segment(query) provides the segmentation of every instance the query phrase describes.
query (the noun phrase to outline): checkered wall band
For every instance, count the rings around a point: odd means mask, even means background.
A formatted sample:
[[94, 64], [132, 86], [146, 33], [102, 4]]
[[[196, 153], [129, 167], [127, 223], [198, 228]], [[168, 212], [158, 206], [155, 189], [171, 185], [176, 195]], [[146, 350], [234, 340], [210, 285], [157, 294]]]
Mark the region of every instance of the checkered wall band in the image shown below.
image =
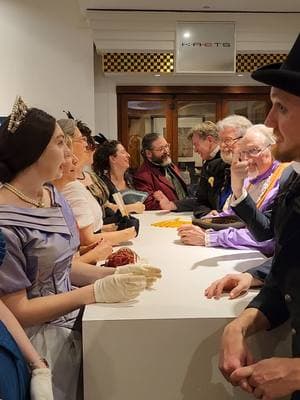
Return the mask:
[[281, 62], [286, 58], [286, 54], [271, 54], [266, 53], [262, 54], [263, 53], [251, 54], [241, 53], [236, 55], [236, 72], [251, 72], [264, 65]]
[[[103, 53], [103, 71], [106, 73], [126, 73], [131, 72], [166, 73], [170, 73], [174, 72], [174, 53]], [[276, 54], [260, 53], [252, 54], [240, 53], [236, 57], [236, 72], [251, 72], [261, 66], [272, 63], [281, 62], [285, 59], [286, 54], [274, 53]]]
[[171, 53], [105, 53], [103, 56], [103, 71], [112, 73], [115, 72], [140, 72], [163, 73], [170, 73], [174, 71], [174, 55]]

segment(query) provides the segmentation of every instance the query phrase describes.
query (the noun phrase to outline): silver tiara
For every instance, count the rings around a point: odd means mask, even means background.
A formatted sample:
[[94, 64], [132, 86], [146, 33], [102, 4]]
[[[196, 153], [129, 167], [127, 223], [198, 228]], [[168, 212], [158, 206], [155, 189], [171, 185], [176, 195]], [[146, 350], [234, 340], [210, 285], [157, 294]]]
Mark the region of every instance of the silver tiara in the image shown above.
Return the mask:
[[8, 128], [8, 131], [12, 133], [16, 132], [16, 131], [22, 122], [25, 118], [28, 111], [28, 107], [27, 106], [21, 97], [22, 96], [17, 96], [17, 97], [13, 106], [12, 111], [10, 117]]

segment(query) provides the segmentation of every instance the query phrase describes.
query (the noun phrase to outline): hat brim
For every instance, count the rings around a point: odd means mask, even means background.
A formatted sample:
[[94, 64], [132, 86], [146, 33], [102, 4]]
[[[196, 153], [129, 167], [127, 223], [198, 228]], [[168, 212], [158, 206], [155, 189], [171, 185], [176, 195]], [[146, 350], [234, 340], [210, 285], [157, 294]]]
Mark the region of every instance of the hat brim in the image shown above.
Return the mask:
[[264, 66], [258, 69], [251, 74], [252, 78], [259, 82], [275, 87], [287, 92], [295, 95], [300, 97], [300, 72], [290, 70], [282, 68], [282, 63], [277, 63]]

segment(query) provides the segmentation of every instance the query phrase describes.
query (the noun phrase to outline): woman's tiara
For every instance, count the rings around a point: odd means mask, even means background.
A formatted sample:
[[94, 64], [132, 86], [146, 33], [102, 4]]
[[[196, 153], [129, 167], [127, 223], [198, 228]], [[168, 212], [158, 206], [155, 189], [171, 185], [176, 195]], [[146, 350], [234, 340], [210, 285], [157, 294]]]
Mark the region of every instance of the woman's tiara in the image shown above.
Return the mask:
[[12, 111], [10, 117], [8, 128], [8, 131], [14, 134], [22, 122], [25, 118], [28, 111], [28, 107], [27, 106], [21, 97], [22, 96], [17, 96], [17, 97], [13, 106]]

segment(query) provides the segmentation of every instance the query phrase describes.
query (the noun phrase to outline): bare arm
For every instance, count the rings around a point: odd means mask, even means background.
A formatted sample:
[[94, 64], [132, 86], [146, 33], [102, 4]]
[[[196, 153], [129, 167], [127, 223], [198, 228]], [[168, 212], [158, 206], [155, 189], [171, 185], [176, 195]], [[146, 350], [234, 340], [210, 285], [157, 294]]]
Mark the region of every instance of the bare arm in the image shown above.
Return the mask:
[[263, 313], [259, 310], [255, 308], [248, 308], [243, 311], [235, 320], [228, 324], [225, 329], [229, 330], [233, 329], [235, 331], [239, 331], [244, 337], [248, 337], [257, 332], [263, 330], [270, 328], [270, 325], [268, 320]]
[[115, 268], [111, 268], [107, 267], [104, 268], [82, 262], [82, 260], [78, 258], [74, 258], [72, 263], [71, 278], [72, 284], [77, 286], [81, 286], [88, 285], [93, 283], [97, 280], [113, 274], [115, 273]]
[[139, 214], [144, 212], [145, 210], [145, 205], [141, 202], [136, 202], [134, 203], [125, 205], [125, 207], [128, 213], [134, 213], [132, 212]]
[[93, 226], [89, 224], [89, 226], [82, 228], [81, 227], [79, 231], [80, 235], [80, 243], [84, 246], [89, 245], [104, 238], [110, 241], [114, 246], [122, 242], [125, 242], [129, 240], [135, 238], [136, 234], [134, 227], [132, 227], [119, 231], [109, 232], [93, 233]]
[[[227, 380], [230, 380], [231, 373], [238, 368], [253, 364], [253, 358], [246, 341], [246, 337], [247, 337], [254, 333], [269, 327], [269, 322], [262, 312], [255, 308], [249, 308], [240, 313], [242, 314], [226, 326], [223, 333], [221, 342], [219, 360], [219, 368]], [[248, 384], [245, 385], [249, 389]]]
[[22, 326], [27, 327], [41, 324], [59, 317], [79, 308], [84, 305], [94, 303], [95, 301], [93, 285], [90, 285], [65, 293], [34, 298], [29, 300], [25, 289], [12, 293], [6, 295], [2, 297], [3, 301], [20, 322]]
[[82, 262], [89, 264], [95, 264], [100, 260], [105, 260], [112, 252], [112, 244], [108, 241], [104, 239], [100, 241], [92, 244], [93, 245], [87, 246], [83, 249], [81, 249], [85, 252], [78, 257]]
[[1, 300], [0, 302], [0, 318], [15, 340], [17, 344], [28, 363], [32, 364], [37, 368], [45, 368], [46, 366], [33, 346], [18, 321], [9, 309], [5, 305]]

